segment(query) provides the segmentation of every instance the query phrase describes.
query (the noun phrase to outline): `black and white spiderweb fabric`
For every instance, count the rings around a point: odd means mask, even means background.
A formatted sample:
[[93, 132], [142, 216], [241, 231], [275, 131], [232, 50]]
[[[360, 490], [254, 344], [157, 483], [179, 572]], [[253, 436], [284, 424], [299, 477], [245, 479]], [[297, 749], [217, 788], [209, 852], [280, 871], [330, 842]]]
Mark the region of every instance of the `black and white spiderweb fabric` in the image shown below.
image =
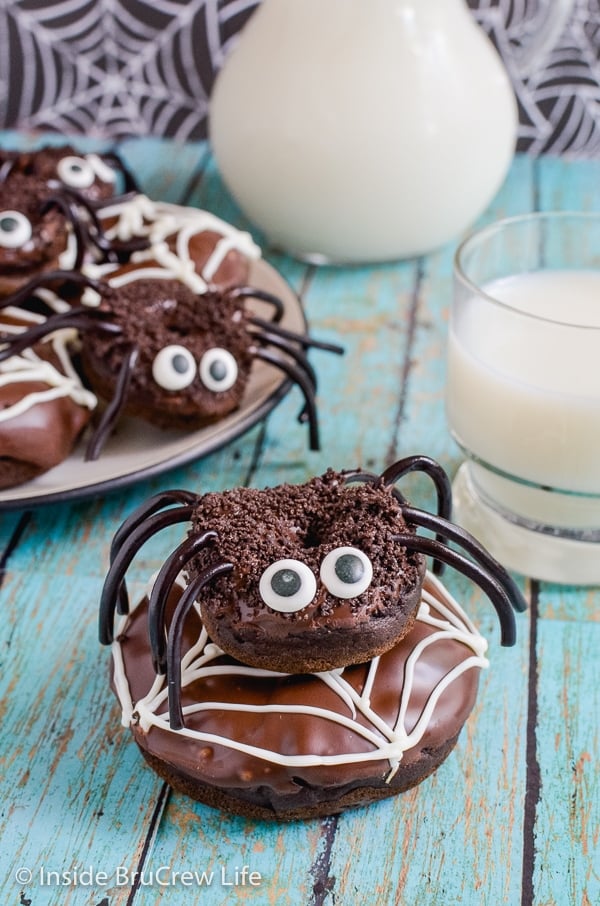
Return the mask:
[[467, 0], [476, 19], [495, 43], [507, 66], [518, 99], [520, 123], [518, 149], [537, 155], [547, 152], [572, 156], [598, 156], [600, 152], [600, 0], [574, 0], [569, 18], [554, 48], [525, 76], [515, 70], [515, 48], [526, 48], [540, 25], [540, 17], [553, 15], [554, 0]]
[[[119, 137], [150, 134], [169, 136], [182, 140], [198, 139], [206, 136], [208, 105], [213, 80], [237, 34], [257, 4], [257, 0], [33, 0], [0, 0], [0, 126]], [[524, 77], [514, 66], [514, 49], [526, 44], [538, 26], [539, 5], [544, 6], [541, 15], [552, 15], [553, 0], [467, 0], [475, 17], [499, 48], [512, 78], [520, 108], [519, 150], [585, 156], [600, 155], [600, 0], [574, 0], [572, 13], [555, 47], [533, 72]]]
[[0, 104], [0, 125], [119, 137], [149, 134], [171, 136], [182, 140], [204, 138], [209, 90], [233, 38], [257, 3], [249, 0], [95, 0], [0, 0]]

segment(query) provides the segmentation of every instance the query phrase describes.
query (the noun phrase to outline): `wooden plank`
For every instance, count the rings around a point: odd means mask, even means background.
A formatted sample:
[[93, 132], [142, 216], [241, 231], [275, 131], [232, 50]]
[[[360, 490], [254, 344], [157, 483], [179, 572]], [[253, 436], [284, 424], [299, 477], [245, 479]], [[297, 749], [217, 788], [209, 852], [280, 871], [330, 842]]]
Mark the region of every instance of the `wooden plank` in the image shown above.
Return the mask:
[[362, 467], [381, 471], [385, 463], [385, 455], [401, 387], [415, 277], [415, 264], [410, 263], [342, 271], [332, 268], [319, 269], [313, 275], [303, 297], [313, 335], [341, 343], [346, 352], [342, 357], [315, 352], [312, 358], [319, 372], [319, 407], [321, 415], [321, 452], [306, 453], [297, 434], [287, 429], [295, 413], [281, 407], [273, 413], [270, 422], [272, 440], [265, 451], [263, 467], [291, 481], [303, 481], [307, 475], [322, 473], [329, 466], [339, 469]]
[[[4, 903], [31, 901], [36, 904], [82, 903], [81, 893], [74, 885], [44, 884], [42, 869], [61, 872], [91, 865], [110, 874], [117, 865], [133, 867], [139, 857], [161, 785], [151, 771], [140, 770], [136, 752], [120, 729], [118, 712], [108, 688], [108, 653], [97, 646], [96, 617], [99, 583], [96, 579], [59, 573], [54, 576], [31, 571], [28, 576], [7, 574], [2, 591], [3, 622], [0, 627], [3, 667], [0, 677], [0, 696], [3, 732], [0, 747], [4, 819], [0, 827], [0, 888]], [[21, 866], [32, 871], [32, 882], [19, 884], [14, 875]]]
[[[214, 906], [240, 902], [265, 906], [306, 906], [310, 901], [313, 886], [312, 865], [319, 855], [321, 843], [321, 822], [298, 822], [288, 825], [252, 821], [225, 815], [174, 794], [170, 800], [151, 855], [147, 863], [149, 870], [161, 865], [170, 865], [177, 872], [196, 868], [214, 873], [210, 884], [202, 888], [202, 902]], [[244, 865], [260, 876], [256, 884], [238, 883]], [[155, 890], [144, 895], [144, 906], [161, 903], [161, 891]]]
[[574, 906], [591, 906], [600, 902], [600, 775], [598, 764], [600, 745], [598, 717], [600, 713], [600, 671], [598, 667], [598, 652], [600, 648], [600, 624], [544, 619], [539, 624], [538, 657], [537, 761], [539, 765], [541, 794], [537, 807], [535, 828], [536, 860], [533, 880], [537, 906], [552, 906], [556, 903], [568, 903]]

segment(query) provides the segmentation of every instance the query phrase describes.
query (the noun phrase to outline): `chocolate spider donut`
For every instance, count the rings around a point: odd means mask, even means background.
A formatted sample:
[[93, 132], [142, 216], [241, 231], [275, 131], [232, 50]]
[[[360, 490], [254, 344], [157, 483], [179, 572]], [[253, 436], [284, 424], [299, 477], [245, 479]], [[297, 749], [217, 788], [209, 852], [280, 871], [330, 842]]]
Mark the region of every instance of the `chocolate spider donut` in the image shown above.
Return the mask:
[[[157, 669], [170, 673], [172, 694], [177, 698], [177, 638], [185, 619], [186, 611], [195, 601], [211, 639], [229, 655], [251, 666], [294, 674], [334, 669], [378, 656], [393, 646], [409, 631], [416, 616], [427, 554], [433, 556], [437, 572], [447, 562], [473, 579], [487, 592], [500, 617], [503, 644], [514, 643], [514, 608], [524, 608], [522, 596], [507, 572], [469, 535], [449, 521], [451, 498], [449, 479], [439, 465], [427, 457], [415, 456], [400, 461], [378, 477], [361, 471], [337, 472], [330, 470], [300, 486], [286, 485], [263, 490], [242, 488], [199, 496], [185, 491], [167, 492], [148, 502], [127, 520], [116, 535], [101, 605], [101, 639], [111, 641], [114, 609], [126, 610], [125, 574], [137, 550], [148, 538], [168, 524], [191, 521], [188, 537], [165, 561], [151, 595], [150, 632]], [[399, 477], [417, 469], [431, 476], [437, 490], [438, 514], [430, 514], [410, 506], [394, 486]], [[187, 575], [190, 587], [172, 628], [165, 632], [164, 613], [170, 590], [181, 570]], [[419, 527], [437, 532], [435, 540], [416, 534]], [[472, 559], [448, 547], [447, 540], [455, 541]], [[159, 511], [176, 502], [176, 509]], [[172, 635], [168, 653], [166, 638]]]
[[[71, 358], [70, 345], [76, 332], [70, 330], [63, 330], [50, 335], [21, 355], [14, 356], [0, 363], [0, 489], [16, 486], [30, 480], [56, 466], [68, 456], [89, 420], [97, 401], [94, 395], [83, 387]], [[0, 347], [4, 337], [16, 335], [43, 320], [40, 316], [10, 308], [0, 312]]]
[[210, 295], [200, 299], [182, 283], [175, 280], [137, 280], [116, 289], [107, 286], [96, 312], [107, 314], [111, 324], [120, 328], [118, 333], [107, 333], [101, 325], [85, 332], [82, 354], [84, 371], [94, 390], [104, 399], [113, 400], [124, 362], [130, 360], [131, 350], [136, 349], [136, 360], [131, 372], [123, 413], [138, 416], [162, 428], [196, 428], [221, 418], [239, 406], [248, 378], [252, 360], [247, 341], [247, 323], [243, 308], [235, 298]]
[[[40, 295], [48, 299], [48, 286], [59, 276], [70, 286], [84, 286], [78, 307], [53, 294], [49, 306], [56, 311], [44, 324], [10, 340], [0, 352], [0, 360], [19, 352], [44, 334], [63, 327], [76, 327], [81, 335], [83, 369], [92, 389], [108, 403], [87, 447], [86, 459], [96, 459], [123, 412], [138, 416], [162, 428], [197, 428], [222, 418], [241, 405], [253, 361], [258, 359], [282, 371], [301, 388], [306, 403], [298, 418], [308, 422], [311, 448], [318, 448], [318, 431], [316, 413], [316, 375], [304, 352], [310, 346], [341, 354], [342, 348], [286, 330], [278, 324], [284, 308], [280, 298], [251, 287], [238, 287], [225, 291], [208, 290], [198, 296], [183, 281], [164, 279], [162, 268], [155, 277], [142, 270], [96, 281], [78, 271], [54, 273], [30, 282], [0, 304], [38, 305]], [[272, 319], [259, 318], [246, 307], [249, 298], [265, 303]]]
[[[399, 506], [389, 488], [370, 484], [348, 486], [341, 475], [331, 470], [301, 486], [286, 485], [264, 491], [245, 488], [203, 496], [193, 511], [191, 535], [200, 535], [210, 529], [217, 536], [207, 549], [199, 551], [189, 565], [190, 574], [200, 574], [216, 561], [233, 563], [233, 581], [223, 578], [199, 595], [202, 620], [211, 638], [231, 656], [253, 666], [290, 673], [328, 670], [373, 658], [396, 644], [411, 628], [418, 608], [425, 566], [425, 556], [397, 545], [395, 534], [408, 530]], [[270, 526], [267, 540], [255, 529], [260, 523]]]
[[[293, 820], [320, 817], [396, 795], [421, 782], [437, 768], [451, 752], [476, 699], [480, 669], [487, 668], [486, 643], [455, 600], [431, 574], [426, 576], [412, 629], [398, 644], [376, 659], [340, 670], [292, 676], [249, 667], [228, 657], [210, 639], [194, 606], [184, 627], [181, 647], [182, 693], [185, 727], [175, 730], [166, 711], [167, 679], [155, 673], [148, 638], [148, 598], [144, 598], [130, 615], [120, 618], [113, 646], [112, 685], [122, 707], [122, 723], [129, 727], [147, 763], [174, 788], [205, 804], [255, 819]], [[182, 590], [176, 585], [169, 595], [168, 620], [178, 603]]]

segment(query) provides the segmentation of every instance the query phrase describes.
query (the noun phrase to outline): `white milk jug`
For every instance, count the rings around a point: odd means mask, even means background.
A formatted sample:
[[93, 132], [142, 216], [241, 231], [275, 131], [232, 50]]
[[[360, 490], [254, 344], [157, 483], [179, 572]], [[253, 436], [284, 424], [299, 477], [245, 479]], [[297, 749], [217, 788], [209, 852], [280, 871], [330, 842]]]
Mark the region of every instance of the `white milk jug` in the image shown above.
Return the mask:
[[[318, 262], [374, 262], [424, 254], [461, 233], [486, 208], [503, 181], [515, 148], [517, 113], [512, 87], [499, 55], [462, 0], [263, 0], [246, 26], [218, 76], [211, 101], [210, 140], [223, 179], [245, 213], [273, 244], [301, 258]], [[572, 0], [555, 0], [533, 47], [528, 48], [530, 58], [549, 48], [562, 27]]]

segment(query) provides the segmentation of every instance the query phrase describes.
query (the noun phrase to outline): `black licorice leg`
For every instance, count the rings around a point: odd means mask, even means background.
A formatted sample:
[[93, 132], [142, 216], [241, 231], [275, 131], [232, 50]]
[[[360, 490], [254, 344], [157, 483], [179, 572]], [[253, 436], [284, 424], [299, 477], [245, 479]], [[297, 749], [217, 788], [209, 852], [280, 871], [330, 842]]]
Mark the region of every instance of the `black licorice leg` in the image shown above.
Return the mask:
[[[139, 185], [136, 178], [120, 156], [116, 150], [108, 150], [100, 154], [100, 157], [111, 164], [115, 164], [114, 168], [123, 176], [125, 192], [128, 195], [134, 196], [140, 193]], [[113, 199], [105, 200], [105, 206], [107, 201], [111, 202], [114, 198], [118, 198], [122, 196], [113, 196]]]
[[179, 489], [174, 489], [155, 494], [139, 505], [121, 525], [114, 534], [110, 551], [110, 564], [112, 564], [120, 548], [136, 528], [150, 516], [168, 506], [175, 505], [185, 505], [190, 506], [196, 503], [199, 495], [188, 491]]
[[286, 339], [296, 342], [306, 349], [313, 348], [318, 350], [331, 352], [339, 355], [343, 355], [345, 351], [343, 347], [338, 344], [317, 340], [306, 335], [299, 334], [256, 316], [253, 316], [248, 319], [250, 323], [261, 328], [277, 334]]
[[81, 203], [89, 215], [92, 229], [88, 226], [86, 231], [89, 241], [94, 244], [108, 259], [112, 252], [116, 256], [114, 260], [119, 261], [119, 255], [129, 255], [135, 252], [147, 249], [150, 245], [150, 240], [146, 237], [135, 237], [129, 240], [112, 240], [107, 237], [96, 208], [87, 200], [82, 198]]
[[[402, 477], [411, 472], [418, 471], [422, 472], [432, 479], [436, 490], [437, 496], [438, 515], [448, 520], [451, 518], [452, 500], [452, 493], [450, 481], [445, 471], [437, 461], [424, 455], [414, 455], [403, 459], [390, 466], [382, 473], [381, 478], [385, 485], [393, 485]], [[444, 564], [436, 558], [433, 563], [433, 572], [439, 576], [444, 572]], [[436, 537], [438, 541], [443, 542], [445, 537], [438, 533]], [[403, 504], [404, 498], [399, 494], [399, 499]]]
[[114, 335], [122, 334], [122, 330], [118, 325], [102, 322], [93, 318], [94, 311], [83, 308], [77, 308], [58, 314], [49, 316], [44, 322], [35, 325], [19, 333], [0, 338], [0, 345], [4, 348], [0, 349], [0, 362], [17, 355], [52, 333], [65, 328], [72, 328], [82, 331], [93, 329], [101, 330]]
[[217, 535], [216, 531], [208, 531], [200, 535], [187, 537], [166, 560], [159, 572], [150, 595], [148, 609], [148, 630], [154, 669], [156, 673], [160, 675], [165, 673], [167, 668], [166, 657], [166, 633], [164, 623], [165, 612], [169, 596], [179, 575], [192, 558], [211, 540], [216, 539]]
[[254, 298], [272, 305], [274, 308], [274, 316], [272, 322], [264, 322], [270, 324], [279, 322], [282, 318], [285, 312], [285, 307], [283, 301], [277, 296], [266, 291], [255, 288], [251, 286], [237, 286], [226, 291], [226, 297], [236, 299]]
[[[317, 392], [317, 377], [315, 371], [305, 355], [304, 351], [293, 345], [285, 339], [274, 334], [265, 332], [255, 332], [250, 331], [251, 335], [262, 343], [268, 345], [272, 346], [284, 352], [303, 370], [310, 381], [313, 389], [313, 394]], [[304, 422], [307, 420], [308, 416], [307, 406], [305, 405], [299, 415], [299, 421]]]
[[101, 283], [78, 272], [69, 270], [54, 270], [37, 275], [10, 295], [0, 300], [0, 308], [11, 306], [21, 307], [25, 301], [35, 294], [36, 290], [42, 288], [49, 289], [51, 284], [58, 282], [69, 282], [88, 287], [100, 292], [102, 288]]
[[300, 414], [301, 419], [308, 418], [310, 450], [319, 450], [319, 439], [315, 397], [311, 383], [302, 370], [284, 359], [265, 349], [256, 348], [253, 353], [255, 357], [273, 365], [286, 373], [299, 387], [303, 393], [305, 401], [305, 406]]
[[414, 455], [401, 460], [386, 469], [380, 476], [385, 485], [395, 484], [399, 479], [410, 472], [421, 471], [430, 477], [434, 483], [437, 494], [438, 510], [438, 515], [449, 520], [451, 516], [452, 496], [451, 483], [445, 471], [437, 461], [425, 455]]
[[233, 564], [226, 562], [220, 562], [203, 571], [187, 586], [180, 599], [174, 613], [169, 630], [167, 642], [167, 676], [170, 728], [176, 730], [184, 728], [184, 719], [181, 701], [181, 650], [183, 630], [185, 619], [189, 611], [203, 587], [219, 575], [227, 574], [233, 570]]
[[113, 627], [115, 611], [125, 615], [128, 611], [127, 595], [122, 593], [125, 589], [125, 575], [134, 557], [144, 543], [157, 533], [166, 528], [189, 519], [192, 512], [192, 505], [155, 513], [139, 524], [121, 545], [111, 565], [104, 583], [100, 601], [99, 636], [100, 644], [110, 644], [113, 640]]
[[298, 348], [285, 338], [266, 330], [258, 332], [250, 331], [251, 335], [263, 343], [273, 346], [285, 352], [305, 371], [315, 389], [317, 386], [317, 378], [316, 373], [303, 350]]
[[477, 584], [488, 596], [496, 610], [500, 622], [501, 632], [501, 644], [508, 647], [514, 645], [516, 640], [516, 629], [514, 613], [511, 600], [507, 592], [499, 581], [484, 568], [478, 564], [471, 561], [461, 554], [447, 547], [434, 539], [406, 533], [401, 533], [393, 536], [396, 541], [407, 549], [432, 556], [440, 559], [460, 572]]
[[98, 458], [126, 402], [128, 390], [140, 350], [134, 346], [130, 351], [128, 356], [124, 359], [118, 376], [113, 397], [103, 414], [90, 439], [84, 457], [85, 461], [93, 461]]
[[[443, 531], [445, 537], [458, 544], [492, 574], [494, 574], [507, 590], [513, 607], [519, 612], [527, 611], [527, 603], [515, 581], [502, 564], [497, 561], [469, 532], [450, 522], [444, 522]], [[438, 517], [415, 508], [405, 506], [403, 511], [407, 521], [420, 527], [435, 530], [440, 528]]]

